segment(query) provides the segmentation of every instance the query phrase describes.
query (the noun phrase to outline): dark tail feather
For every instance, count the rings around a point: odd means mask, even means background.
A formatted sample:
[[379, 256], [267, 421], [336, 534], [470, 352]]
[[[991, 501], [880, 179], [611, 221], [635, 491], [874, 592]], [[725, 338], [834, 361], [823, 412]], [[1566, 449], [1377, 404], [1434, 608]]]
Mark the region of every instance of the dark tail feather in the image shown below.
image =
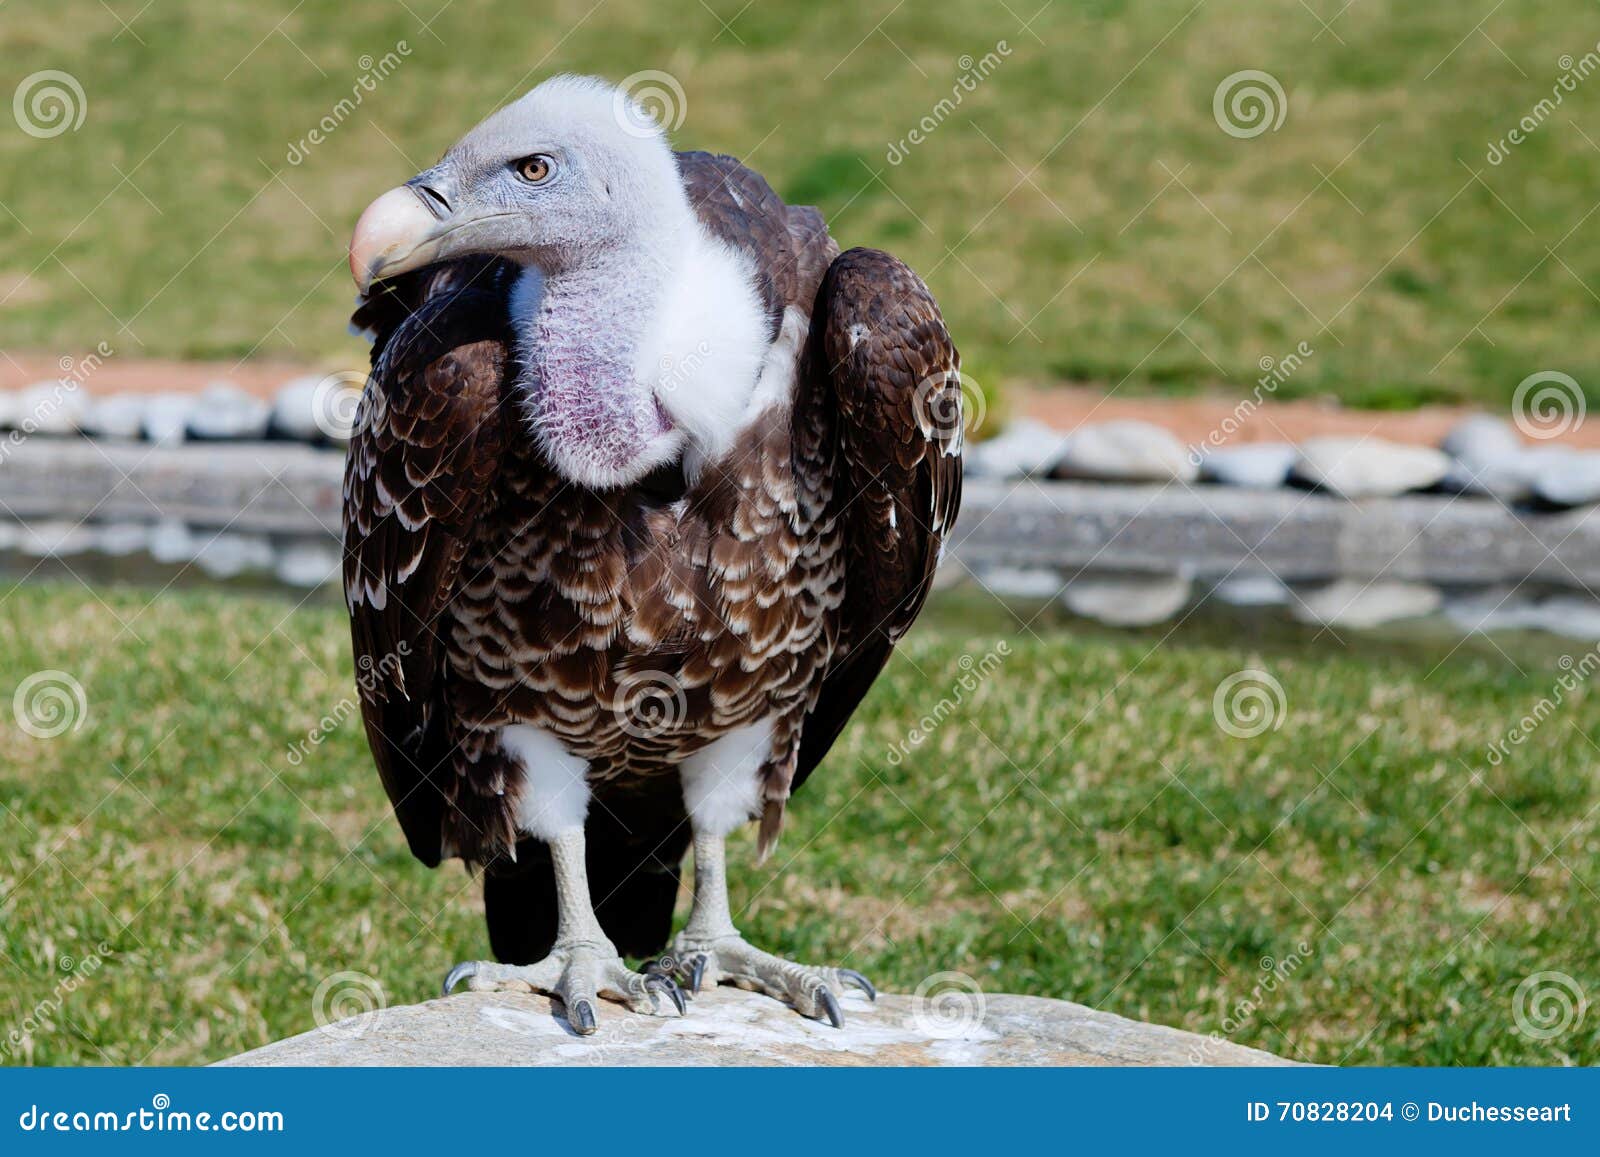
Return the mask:
[[[613, 811], [598, 807], [592, 811], [586, 828], [589, 887], [601, 927], [622, 955], [642, 958], [659, 954], [669, 938], [680, 881], [681, 865], [691, 837], [687, 821], [679, 820], [671, 827], [634, 825], [630, 830]], [[541, 841], [525, 838], [518, 843], [516, 864], [502, 859], [486, 871], [484, 898], [491, 948], [496, 959], [513, 964], [533, 963], [548, 954], [557, 937], [557, 910], [554, 873], [547, 846]]]

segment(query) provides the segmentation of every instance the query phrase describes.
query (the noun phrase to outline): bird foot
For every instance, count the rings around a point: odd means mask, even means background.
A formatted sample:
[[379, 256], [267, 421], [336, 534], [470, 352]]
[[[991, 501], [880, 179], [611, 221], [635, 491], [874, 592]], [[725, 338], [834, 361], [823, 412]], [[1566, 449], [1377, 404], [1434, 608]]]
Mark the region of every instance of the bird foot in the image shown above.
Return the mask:
[[570, 1026], [581, 1036], [595, 1033], [597, 997], [619, 1002], [638, 1013], [666, 1015], [660, 998], [664, 994], [680, 1016], [686, 1007], [682, 991], [671, 975], [656, 968], [640, 973], [629, 969], [609, 942], [575, 941], [556, 944], [546, 958], [530, 965], [511, 965], [488, 961], [465, 961], [452, 968], [443, 983], [445, 997], [464, 979], [470, 991], [533, 991], [557, 998], [564, 1004]]
[[681, 934], [674, 942], [671, 956], [665, 961], [687, 984], [692, 993], [698, 993], [703, 986], [725, 983], [787, 1001], [804, 1016], [829, 1022], [836, 1028], [842, 1027], [844, 1019], [838, 996], [848, 986], [858, 987], [869, 999], [876, 1000], [876, 990], [867, 978], [855, 970], [799, 964], [755, 948], [737, 934], [709, 939], [696, 939]]

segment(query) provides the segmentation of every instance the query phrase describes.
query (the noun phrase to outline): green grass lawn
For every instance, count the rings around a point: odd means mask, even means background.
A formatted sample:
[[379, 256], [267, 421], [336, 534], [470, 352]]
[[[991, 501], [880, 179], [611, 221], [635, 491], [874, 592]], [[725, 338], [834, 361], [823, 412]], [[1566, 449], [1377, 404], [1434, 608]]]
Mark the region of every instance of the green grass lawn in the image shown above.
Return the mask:
[[[1581, 81], [1498, 166], [1485, 154], [1557, 87], [1564, 55], [1581, 59], [1600, 37], [1600, 16], [1581, 0], [1522, 0], [1496, 7], [1343, 0], [946, 1], [933, 5], [553, 0], [159, 0], [64, 0], [0, 8], [4, 94], [41, 69], [65, 70], [80, 82], [87, 106], [81, 128], [41, 140], [0, 122], [0, 347], [82, 351], [105, 339], [122, 355], [364, 357], [343, 331], [351, 295], [342, 252], [354, 217], [371, 196], [420, 169], [487, 111], [553, 71], [670, 72], [686, 95], [678, 142], [747, 157], [790, 199], [820, 204], [843, 243], [891, 247], [924, 273], [941, 299], [975, 378], [1088, 381], [1130, 390], [1249, 389], [1262, 362], [1308, 343], [1316, 352], [1277, 393], [1387, 407], [1458, 398], [1504, 406], [1517, 383], [1539, 369], [1570, 372], [1600, 401], [1600, 224], [1600, 80]], [[1286, 94], [1283, 126], [1248, 140], [1224, 134], [1212, 113], [1220, 81], [1246, 68], [1270, 72]], [[287, 155], [327, 116], [337, 127], [297, 165]], [[359, 78], [403, 41], [409, 54], [365, 91]], [[888, 153], [927, 117], [936, 127], [896, 165]], [[963, 92], [964, 57], [986, 77]]]
[[[963, 971], [987, 989], [1062, 997], [1319, 1062], [1463, 1064], [1600, 1062], [1600, 1017], [1589, 1015], [1548, 1038], [1516, 1028], [1515, 991], [1526, 976], [1559, 971], [1595, 1000], [1599, 716], [1581, 691], [1496, 767], [1483, 752], [1551, 690], [1555, 648], [1521, 674], [1490, 647], [1463, 648], [1445, 661], [1393, 644], [1359, 652], [1219, 630], [1181, 646], [1142, 635], [1022, 631], [995, 605], [948, 605], [914, 632], [822, 770], [796, 800], [783, 844], [767, 868], [751, 869], [748, 838], [734, 852], [734, 907], [752, 940], [804, 958], [845, 962], [904, 992], [940, 971]], [[200, 594], [165, 595], [28, 585], [0, 601], [1, 693], [41, 669], [69, 672], [85, 690], [81, 727], [36, 739], [0, 709], [0, 1044], [9, 1063], [207, 1062], [312, 1026], [318, 985], [337, 972], [366, 973], [393, 1004], [431, 997], [448, 963], [486, 952], [475, 883], [458, 866], [430, 872], [408, 857], [354, 721], [332, 725], [319, 746], [305, 740], [353, 689], [345, 622], [338, 607]], [[1281, 726], [1248, 740], [1223, 733], [1212, 714], [1213, 689], [1244, 667], [1267, 669], [1285, 691]], [[988, 671], [921, 744], [903, 743], [915, 718], [935, 712], [969, 671]], [[5, 1036], [31, 1022], [26, 1045]]]

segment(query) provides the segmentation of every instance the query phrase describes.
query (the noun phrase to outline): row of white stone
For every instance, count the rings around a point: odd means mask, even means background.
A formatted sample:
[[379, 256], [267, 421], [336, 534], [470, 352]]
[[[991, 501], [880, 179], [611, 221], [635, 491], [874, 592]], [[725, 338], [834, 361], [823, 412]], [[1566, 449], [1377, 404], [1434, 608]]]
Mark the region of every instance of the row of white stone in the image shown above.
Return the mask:
[[1600, 502], [1600, 453], [1577, 451], [1557, 444], [1526, 444], [1511, 424], [1487, 414], [1468, 417], [1451, 430], [1438, 448], [1402, 444], [1375, 437], [1316, 437], [1301, 443], [1249, 443], [1236, 446], [1188, 447], [1161, 425], [1129, 420], [1082, 425], [1067, 435], [1030, 419], [1015, 422], [994, 439], [970, 447], [966, 466], [974, 476], [999, 478], [1032, 476], [1122, 482], [1208, 482], [1263, 490], [1297, 484], [1318, 487], [1354, 499], [1437, 489], [1486, 495], [1510, 504], [1538, 499], [1557, 506], [1577, 506]]
[[271, 402], [257, 398], [228, 382], [215, 382], [199, 393], [118, 393], [95, 398], [84, 384], [44, 380], [14, 392], [0, 391], [0, 429], [59, 436], [82, 434], [112, 440], [141, 440], [166, 445], [192, 440], [231, 440], [254, 441], [271, 438], [334, 446], [348, 441], [359, 395], [360, 375], [344, 373], [293, 379], [280, 388]]
[[242, 576], [268, 576], [288, 586], [311, 589], [337, 580], [341, 559], [339, 544], [332, 536], [298, 536], [286, 539], [229, 530], [217, 531], [191, 526], [179, 521], [99, 523], [56, 521], [14, 522], [0, 519], [0, 553], [12, 552], [24, 559], [69, 559], [87, 554], [116, 559], [143, 554], [162, 566], [193, 567], [211, 579], [226, 580]]
[[1238, 575], [1209, 586], [1186, 575], [1083, 574], [1068, 578], [1054, 568], [979, 567], [975, 578], [995, 595], [1016, 600], [1057, 600], [1072, 613], [1115, 627], [1148, 627], [1171, 621], [1197, 601], [1211, 598], [1232, 607], [1284, 608], [1293, 619], [1307, 624], [1359, 631], [1441, 615], [1461, 633], [1534, 629], [1589, 642], [1600, 640], [1600, 600], [1578, 591], [1538, 595], [1523, 589], [1484, 588], [1465, 592], [1445, 591], [1429, 583], [1383, 579], [1375, 581], [1348, 579], [1287, 584], [1272, 574]]

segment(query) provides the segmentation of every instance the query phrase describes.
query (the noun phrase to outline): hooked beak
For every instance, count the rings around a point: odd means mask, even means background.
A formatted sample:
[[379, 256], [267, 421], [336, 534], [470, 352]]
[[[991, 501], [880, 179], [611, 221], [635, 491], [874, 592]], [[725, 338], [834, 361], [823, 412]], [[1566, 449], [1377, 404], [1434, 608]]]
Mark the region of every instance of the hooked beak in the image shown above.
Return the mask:
[[403, 185], [387, 191], [371, 203], [360, 216], [349, 246], [350, 271], [360, 292], [367, 293], [375, 280], [425, 266], [437, 258], [441, 239], [449, 229], [425, 200], [425, 194], [413, 185]]

